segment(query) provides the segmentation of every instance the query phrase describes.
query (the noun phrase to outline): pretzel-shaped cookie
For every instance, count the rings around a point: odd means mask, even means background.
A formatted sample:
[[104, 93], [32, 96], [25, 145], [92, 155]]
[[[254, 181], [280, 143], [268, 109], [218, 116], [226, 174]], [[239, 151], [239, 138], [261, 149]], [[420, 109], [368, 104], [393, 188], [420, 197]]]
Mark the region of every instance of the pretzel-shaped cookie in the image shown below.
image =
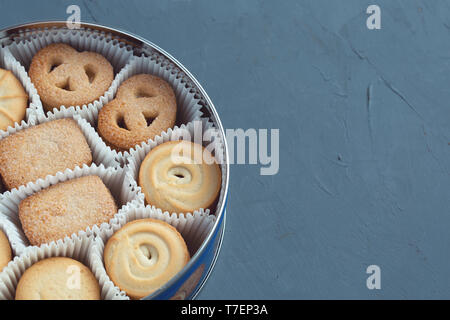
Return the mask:
[[176, 99], [174, 92], [170, 85], [162, 79], [148, 74], [140, 74], [127, 79], [119, 88], [115, 99], [102, 108], [99, 113], [98, 122], [98, 132], [109, 146], [119, 151], [125, 151], [143, 142], [153, 138], [169, 128], [173, 127], [175, 123], [177, 110]]
[[113, 68], [109, 61], [100, 54], [86, 51], [80, 53], [69, 45], [60, 43], [58, 44], [51, 44], [37, 52], [33, 58], [30, 66], [29, 73], [31, 79], [34, 84], [46, 110], [50, 111], [61, 106], [80, 106], [95, 101], [107, 91], [113, 80], [114, 76]]

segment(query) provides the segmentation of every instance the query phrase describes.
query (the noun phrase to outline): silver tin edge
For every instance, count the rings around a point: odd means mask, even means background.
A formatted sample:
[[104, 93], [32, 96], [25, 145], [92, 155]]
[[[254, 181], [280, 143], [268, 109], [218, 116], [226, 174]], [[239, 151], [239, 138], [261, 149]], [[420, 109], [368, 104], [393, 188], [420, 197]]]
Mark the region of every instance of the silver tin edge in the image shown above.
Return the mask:
[[222, 247], [224, 235], [225, 235], [226, 225], [226, 208], [224, 213], [222, 225], [219, 236], [218, 245], [212, 262], [204, 278], [195, 291], [192, 295], [192, 300], [196, 299], [198, 295], [203, 288], [213, 271]]

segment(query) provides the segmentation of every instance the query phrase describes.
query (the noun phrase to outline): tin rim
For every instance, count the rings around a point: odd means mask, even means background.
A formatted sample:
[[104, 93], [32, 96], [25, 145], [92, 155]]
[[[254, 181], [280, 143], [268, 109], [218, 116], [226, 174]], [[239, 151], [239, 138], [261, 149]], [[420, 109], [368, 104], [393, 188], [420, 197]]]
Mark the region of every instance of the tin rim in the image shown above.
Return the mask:
[[[80, 26], [77, 30], [94, 30], [97, 32], [109, 34], [114, 38], [131, 46], [133, 50], [133, 54], [147, 53], [149, 49], [157, 52], [166, 58], [184, 73], [200, 93], [201, 98], [205, 101], [201, 104], [208, 112], [208, 118], [211, 119], [219, 131], [224, 145], [225, 175], [224, 194], [222, 200], [218, 205], [217, 209], [216, 220], [213, 227], [200, 247], [185, 267], [162, 287], [143, 299], [151, 299], [170, 287], [186, 274], [186, 273], [196, 262], [203, 254], [217, 232], [219, 237], [219, 244], [214, 254], [214, 257], [210, 267], [204, 279], [194, 294], [193, 298], [197, 296], [209, 277], [215, 265], [222, 244], [225, 228], [225, 217], [226, 213], [225, 209], [228, 197], [229, 179], [229, 155], [224, 130], [218, 114], [214, 105], [207, 93], [191, 72], [170, 54], [158, 46], [144, 38], [124, 30], [91, 23], [80, 22]], [[0, 45], [2, 46], [8, 41], [12, 42], [15, 38], [27, 32], [43, 30], [64, 29], [71, 31], [67, 26], [66, 21], [36, 21], [5, 28], [0, 30]], [[217, 229], [222, 227], [222, 231]]]
[[219, 238], [217, 248], [210, 266], [204, 278], [193, 293], [191, 299], [194, 300], [196, 299], [198, 295], [205, 285], [207, 281], [211, 275], [214, 269], [220, 253], [226, 228], [226, 208], [224, 211], [223, 221], [221, 227], [220, 234], [217, 236], [221, 238]]

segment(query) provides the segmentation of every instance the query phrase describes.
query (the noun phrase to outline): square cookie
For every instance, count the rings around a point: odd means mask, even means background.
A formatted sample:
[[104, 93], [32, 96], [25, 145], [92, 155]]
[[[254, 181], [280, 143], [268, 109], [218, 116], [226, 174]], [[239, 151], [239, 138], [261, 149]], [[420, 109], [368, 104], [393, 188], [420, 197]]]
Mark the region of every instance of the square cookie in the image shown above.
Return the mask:
[[40, 191], [28, 197], [21, 202], [19, 206], [19, 218], [21, 222], [23, 230], [31, 245], [39, 245], [60, 239], [86, 229], [95, 225], [99, 226], [103, 223], [108, 223], [114, 216], [118, 210], [114, 199], [109, 190], [98, 176], [91, 175], [62, 182]]
[[67, 169], [73, 169], [84, 164], [90, 165], [92, 162], [92, 154], [88, 144], [81, 130], [74, 119], [65, 119], [51, 121], [22, 130], [5, 138], [0, 141], [0, 175], [6, 188], [10, 190], [45, 177]]

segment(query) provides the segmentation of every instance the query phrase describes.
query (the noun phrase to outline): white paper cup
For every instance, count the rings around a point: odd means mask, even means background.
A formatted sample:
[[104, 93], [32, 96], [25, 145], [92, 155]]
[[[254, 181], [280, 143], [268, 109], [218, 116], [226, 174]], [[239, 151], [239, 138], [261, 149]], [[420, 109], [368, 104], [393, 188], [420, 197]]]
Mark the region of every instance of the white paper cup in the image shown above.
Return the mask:
[[[223, 153], [223, 144], [219, 138], [214, 133], [214, 128], [212, 123], [203, 117], [201, 120], [190, 122], [185, 125], [177, 126], [173, 129], [169, 129], [167, 132], [163, 132], [160, 136], [156, 136], [154, 140], [150, 140], [144, 144], [131, 151], [126, 168], [126, 173], [129, 177], [129, 179], [135, 181], [136, 185], [138, 180], [140, 167], [147, 154], [157, 146], [169, 141], [184, 140], [188, 140], [202, 145], [210, 151], [216, 157], [216, 161], [221, 165], [222, 181], [221, 191], [219, 195], [219, 204], [224, 195], [225, 170], [221, 156]], [[203, 139], [206, 132], [211, 132], [214, 134], [208, 139]], [[161, 210], [154, 206], [151, 207], [155, 210]], [[141, 187], [138, 185], [138, 190], [142, 192]], [[169, 214], [183, 214], [181, 213], [168, 213]], [[215, 210], [213, 210], [212, 214], [216, 214]]]
[[92, 261], [90, 252], [94, 238], [85, 236], [78, 237], [74, 235], [72, 237], [47, 244], [32, 249], [19, 256], [16, 256], [13, 261], [8, 264], [0, 274], [0, 300], [13, 300], [15, 297], [16, 288], [21, 277], [25, 271], [35, 263], [44, 259], [54, 257], [68, 257], [78, 261], [90, 268], [100, 285], [101, 293], [101, 298], [105, 300], [118, 299], [123, 299], [123, 296], [117, 288], [113, 287], [108, 287], [102, 286], [102, 278], [95, 272], [99, 267], [97, 262]]
[[[28, 36], [24, 35], [20, 40], [16, 40], [4, 48], [12, 54], [12, 56], [16, 59], [28, 70], [34, 55], [43, 48], [53, 43], [65, 43], [80, 51], [89, 51], [96, 52], [104, 56], [110, 62], [114, 69], [116, 76], [120, 71], [129, 61], [132, 56], [132, 48], [129, 46], [117, 41], [106, 35], [98, 35], [92, 34], [84, 30], [47, 30], [39, 33], [30, 33]], [[103, 95], [93, 102], [80, 106], [74, 106], [77, 113], [88, 108], [98, 109], [104, 104], [108, 102], [114, 97], [117, 87], [113, 85], [114, 80], [109, 89]], [[41, 116], [45, 113], [37, 110], [37, 114]], [[66, 106], [65, 107], [69, 108], [73, 106]]]
[[[5, 217], [4, 216], [0, 216], [0, 231], [4, 231], [3, 232], [6, 236], [10, 244], [12, 251], [12, 255], [13, 257], [18, 255], [18, 253], [14, 250], [15, 246], [13, 244], [20, 240], [20, 236], [21, 230], [18, 229], [16, 225], [15, 225]], [[2, 271], [0, 268], [0, 272]]]
[[[111, 236], [129, 222], [135, 220], [151, 218], [163, 221], [173, 226], [179, 231], [186, 243], [191, 256], [193, 256], [206, 238], [208, 234], [212, 229], [216, 220], [215, 216], [209, 214], [209, 210], [199, 210], [192, 213], [184, 214], [180, 215], [164, 213], [160, 210], [156, 210], [150, 206], [142, 207], [130, 202], [114, 219], [110, 220], [109, 228], [102, 228], [98, 234], [94, 243], [94, 248], [91, 252], [91, 261], [95, 262], [97, 266], [103, 265], [97, 271], [102, 277], [106, 277], [102, 284], [106, 287], [110, 288], [115, 286], [108, 276], [104, 267], [104, 247]], [[123, 291], [121, 295], [126, 295]]]

